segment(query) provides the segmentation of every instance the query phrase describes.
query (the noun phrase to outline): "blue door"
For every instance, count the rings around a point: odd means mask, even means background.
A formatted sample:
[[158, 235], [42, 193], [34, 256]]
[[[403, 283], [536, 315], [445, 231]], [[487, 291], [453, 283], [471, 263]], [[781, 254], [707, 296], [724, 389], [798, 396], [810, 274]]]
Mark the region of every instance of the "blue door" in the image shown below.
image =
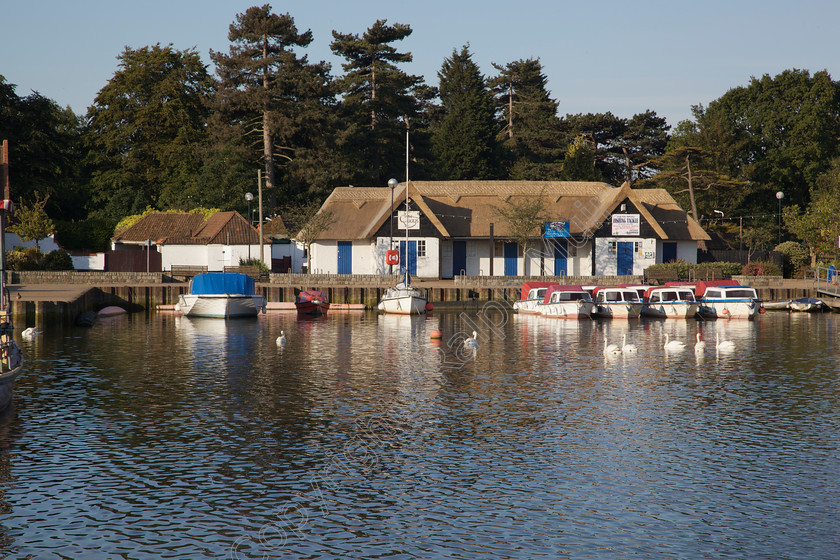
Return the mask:
[[566, 240], [560, 239], [554, 239], [554, 276], [567, 275], [567, 244]]
[[338, 241], [338, 274], [352, 274], [352, 242], [346, 241]]
[[515, 242], [506, 242], [504, 245], [504, 276], [517, 276], [518, 270], [518, 244]]
[[417, 241], [408, 241], [408, 255], [406, 255], [406, 241], [400, 241], [400, 273], [404, 274], [407, 265], [408, 271], [411, 276], [415, 276], [417, 272]]
[[459, 276], [462, 272], [466, 275], [466, 241], [453, 241], [453, 276]]
[[633, 256], [634, 242], [617, 242], [617, 275], [633, 275]]
[[663, 250], [662, 261], [663, 263], [676, 262], [677, 260], [677, 244], [674, 242], [663, 242]]

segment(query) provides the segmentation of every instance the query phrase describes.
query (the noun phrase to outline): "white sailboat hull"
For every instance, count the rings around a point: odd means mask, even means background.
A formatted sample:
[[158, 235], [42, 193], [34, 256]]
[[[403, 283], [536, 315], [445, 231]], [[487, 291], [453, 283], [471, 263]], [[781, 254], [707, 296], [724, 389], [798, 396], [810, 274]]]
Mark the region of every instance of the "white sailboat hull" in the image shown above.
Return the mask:
[[387, 289], [380, 302], [378, 308], [385, 313], [408, 315], [416, 315], [425, 313], [426, 310], [427, 298], [420, 290], [412, 288], [402, 288], [396, 287]]

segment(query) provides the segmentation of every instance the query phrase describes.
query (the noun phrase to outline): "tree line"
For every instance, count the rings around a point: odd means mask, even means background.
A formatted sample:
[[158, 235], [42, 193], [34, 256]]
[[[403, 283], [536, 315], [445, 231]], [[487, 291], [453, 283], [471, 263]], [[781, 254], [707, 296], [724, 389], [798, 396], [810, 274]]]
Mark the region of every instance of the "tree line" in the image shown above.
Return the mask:
[[[672, 127], [652, 109], [625, 119], [609, 113], [561, 115], [538, 58], [493, 64], [493, 74], [483, 75], [467, 46], [454, 49], [443, 61], [433, 86], [399, 68], [413, 58], [397, 45], [412, 33], [410, 25], [379, 20], [362, 32], [332, 31], [330, 49], [344, 61], [337, 76], [329, 63], [310, 61], [304, 51], [315, 40], [311, 32], [298, 29], [293, 17], [263, 4], [236, 15], [229, 28], [227, 52], [210, 51], [214, 74], [194, 49], [181, 50], [158, 44], [124, 51], [117, 56], [118, 68], [83, 116], [36, 93], [23, 97], [0, 75], [0, 137], [10, 139], [12, 165], [10, 175], [16, 200], [31, 206], [42, 204], [66, 245], [91, 245], [90, 238], [107, 239], [119, 219], [151, 210], [214, 208], [246, 212], [245, 193], [256, 189], [256, 170], [262, 170], [267, 215], [322, 201], [338, 185], [385, 186], [389, 177], [404, 178], [407, 138], [412, 180], [576, 180], [664, 187], [704, 226], [743, 240], [744, 226], [732, 218], [748, 216], [749, 240], [775, 241], [776, 217], [783, 222], [785, 238], [805, 240], [820, 255], [832, 255], [838, 234], [834, 212], [840, 197], [840, 86], [824, 71], [788, 70], [774, 77], [755, 77], [705, 106], [693, 106], [693, 117]], [[776, 192], [784, 192], [782, 214]]]

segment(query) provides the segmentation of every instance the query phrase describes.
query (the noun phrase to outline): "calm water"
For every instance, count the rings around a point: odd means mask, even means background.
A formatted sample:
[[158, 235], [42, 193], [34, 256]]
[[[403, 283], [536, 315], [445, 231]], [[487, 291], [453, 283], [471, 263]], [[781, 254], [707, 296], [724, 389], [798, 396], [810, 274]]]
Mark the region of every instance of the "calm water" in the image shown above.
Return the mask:
[[[420, 318], [349, 314], [308, 321], [277, 313], [251, 321], [191, 320], [164, 314], [113, 318], [88, 329], [48, 327], [40, 339], [23, 343], [28, 371], [18, 382], [14, 408], [0, 423], [0, 557], [45, 559], [352, 558], [774, 558], [840, 558], [840, 315], [768, 313], [755, 322], [691, 321], [575, 322], [509, 315], [492, 307], [481, 314], [440, 313]], [[448, 336], [478, 330], [479, 347], [475, 354], [430, 344], [433, 328]], [[620, 344], [623, 335], [640, 349], [636, 356], [603, 357], [603, 339]], [[690, 344], [687, 353], [667, 355], [662, 348], [665, 332]], [[715, 353], [715, 334], [737, 343], [734, 354]], [[696, 357], [692, 345], [698, 330], [710, 344], [705, 353]], [[283, 329], [289, 344], [281, 351], [274, 341]]]

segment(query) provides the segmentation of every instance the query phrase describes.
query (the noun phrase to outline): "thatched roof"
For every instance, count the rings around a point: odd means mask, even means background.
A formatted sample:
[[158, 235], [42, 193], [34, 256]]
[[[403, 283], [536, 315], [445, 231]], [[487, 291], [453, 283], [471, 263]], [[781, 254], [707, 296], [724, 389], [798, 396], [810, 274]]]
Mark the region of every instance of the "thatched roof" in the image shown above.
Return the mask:
[[[490, 234], [490, 223], [494, 224], [494, 236], [503, 237], [509, 234], [507, 225], [497, 209], [509, 202], [542, 196], [544, 215], [570, 222], [570, 233], [574, 236], [585, 235], [596, 230], [621, 202], [628, 199], [662, 239], [707, 240], [708, 236], [664, 189], [634, 190], [627, 184], [617, 188], [601, 182], [533, 181], [409, 181], [408, 195], [443, 238], [487, 238]], [[387, 187], [340, 187], [335, 189], [322, 206], [322, 211], [332, 211], [335, 221], [318, 238], [324, 240], [369, 239], [375, 235], [396, 208], [406, 199], [405, 183], [400, 183], [394, 190], [391, 205], [391, 189]]]
[[149, 240], [156, 244], [182, 245], [186, 244], [205, 245], [213, 244], [228, 245], [259, 244], [259, 231], [253, 227], [236, 211], [216, 212], [205, 220], [204, 215], [195, 213], [154, 212], [147, 215], [111, 240], [120, 243], [144, 243]]

